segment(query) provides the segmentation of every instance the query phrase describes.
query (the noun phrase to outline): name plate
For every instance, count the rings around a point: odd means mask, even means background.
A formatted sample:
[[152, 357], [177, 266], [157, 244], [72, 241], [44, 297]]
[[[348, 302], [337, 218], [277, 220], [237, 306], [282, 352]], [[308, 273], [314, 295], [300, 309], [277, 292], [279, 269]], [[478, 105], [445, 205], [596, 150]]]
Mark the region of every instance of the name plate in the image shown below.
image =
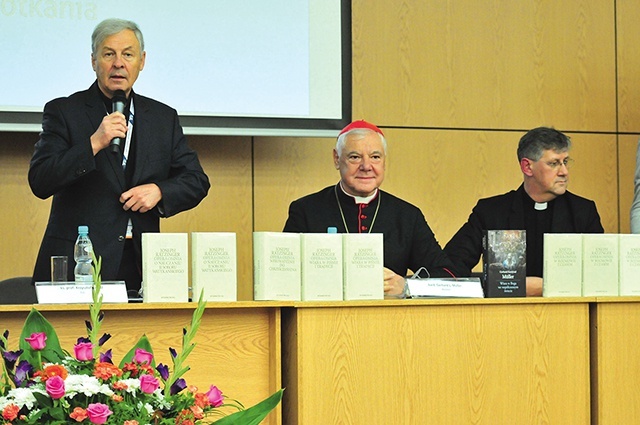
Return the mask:
[[[35, 282], [36, 293], [39, 304], [71, 304], [78, 303], [89, 304], [93, 302], [92, 293], [93, 287], [93, 283], [57, 282]], [[103, 281], [101, 284], [101, 293], [104, 303], [127, 303], [128, 301], [126, 286], [124, 281]]]
[[469, 278], [408, 278], [406, 281], [408, 285], [409, 295], [412, 298], [433, 298], [437, 297], [446, 298], [484, 298], [484, 293], [481, 285], [480, 278]]

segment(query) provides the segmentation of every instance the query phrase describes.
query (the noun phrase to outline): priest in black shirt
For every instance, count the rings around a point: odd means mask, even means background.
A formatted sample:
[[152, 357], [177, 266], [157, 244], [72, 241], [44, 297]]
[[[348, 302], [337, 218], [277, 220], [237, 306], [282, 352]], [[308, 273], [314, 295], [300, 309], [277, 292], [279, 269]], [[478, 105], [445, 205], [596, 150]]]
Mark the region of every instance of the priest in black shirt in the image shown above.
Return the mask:
[[445, 247], [444, 251], [455, 264], [455, 271], [462, 276], [470, 275], [472, 268], [477, 265], [483, 250], [482, 241], [485, 230], [526, 230], [527, 256], [527, 296], [538, 296], [542, 295], [543, 247], [543, 233], [604, 233], [595, 202], [568, 192], [569, 170], [572, 160], [569, 156], [571, 141], [566, 135], [552, 128], [540, 127], [529, 131], [520, 140], [517, 152], [524, 181], [520, 187], [505, 194], [479, 200], [474, 208], [468, 220], [453, 237]]
[[406, 276], [409, 270], [416, 272], [424, 266], [431, 277], [452, 277], [451, 269], [453, 265], [442, 250], [419, 208], [378, 188], [384, 180], [385, 164], [387, 152], [386, 141], [382, 131], [373, 124], [360, 120], [350, 124], [340, 132], [333, 154], [335, 168], [339, 170], [341, 178], [339, 182], [316, 193], [308, 195], [291, 203], [284, 231], [304, 233], [326, 233], [330, 227], [336, 228], [339, 233], [382, 233], [384, 242], [384, 292], [387, 297], [403, 296]]

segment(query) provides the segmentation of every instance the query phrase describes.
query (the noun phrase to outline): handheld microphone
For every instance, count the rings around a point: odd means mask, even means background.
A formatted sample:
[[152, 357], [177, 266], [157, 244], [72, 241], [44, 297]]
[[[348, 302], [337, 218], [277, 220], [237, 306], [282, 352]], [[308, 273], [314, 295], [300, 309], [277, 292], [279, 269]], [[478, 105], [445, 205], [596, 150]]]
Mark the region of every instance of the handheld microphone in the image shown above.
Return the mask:
[[[116, 112], [124, 113], [126, 102], [126, 93], [122, 90], [116, 90], [112, 98], [112, 111]], [[113, 153], [119, 153], [122, 140], [119, 136], [111, 140], [110, 144], [110, 148]]]

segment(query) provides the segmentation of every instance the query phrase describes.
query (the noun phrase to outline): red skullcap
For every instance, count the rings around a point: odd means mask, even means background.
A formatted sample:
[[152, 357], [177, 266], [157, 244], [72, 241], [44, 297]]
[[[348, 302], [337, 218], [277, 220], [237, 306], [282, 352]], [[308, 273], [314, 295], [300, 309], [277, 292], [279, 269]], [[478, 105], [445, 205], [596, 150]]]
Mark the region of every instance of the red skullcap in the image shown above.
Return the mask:
[[357, 120], [344, 127], [339, 134], [339, 136], [343, 134], [352, 130], [361, 129], [368, 129], [378, 133], [384, 136], [383, 132], [375, 125], [368, 122], [364, 120]]

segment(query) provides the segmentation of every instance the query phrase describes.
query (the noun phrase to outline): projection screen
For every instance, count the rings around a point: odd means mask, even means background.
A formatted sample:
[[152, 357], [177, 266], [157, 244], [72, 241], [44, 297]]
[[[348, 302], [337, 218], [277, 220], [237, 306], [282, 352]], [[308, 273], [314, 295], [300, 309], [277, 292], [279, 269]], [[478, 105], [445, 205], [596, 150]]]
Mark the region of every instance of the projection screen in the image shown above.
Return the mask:
[[140, 26], [145, 38], [146, 64], [134, 86], [136, 92], [163, 102], [177, 109], [186, 134], [219, 135], [332, 136], [351, 120], [351, 31], [350, 2], [346, 0], [204, 0], [194, 1], [138, 0], [120, 1], [0, 0], [0, 50], [6, 60], [4, 78], [0, 79], [0, 131], [39, 131], [43, 106], [49, 100], [88, 88], [96, 78], [91, 66], [90, 36], [97, 23], [106, 18], [115, 17], [133, 20]]

